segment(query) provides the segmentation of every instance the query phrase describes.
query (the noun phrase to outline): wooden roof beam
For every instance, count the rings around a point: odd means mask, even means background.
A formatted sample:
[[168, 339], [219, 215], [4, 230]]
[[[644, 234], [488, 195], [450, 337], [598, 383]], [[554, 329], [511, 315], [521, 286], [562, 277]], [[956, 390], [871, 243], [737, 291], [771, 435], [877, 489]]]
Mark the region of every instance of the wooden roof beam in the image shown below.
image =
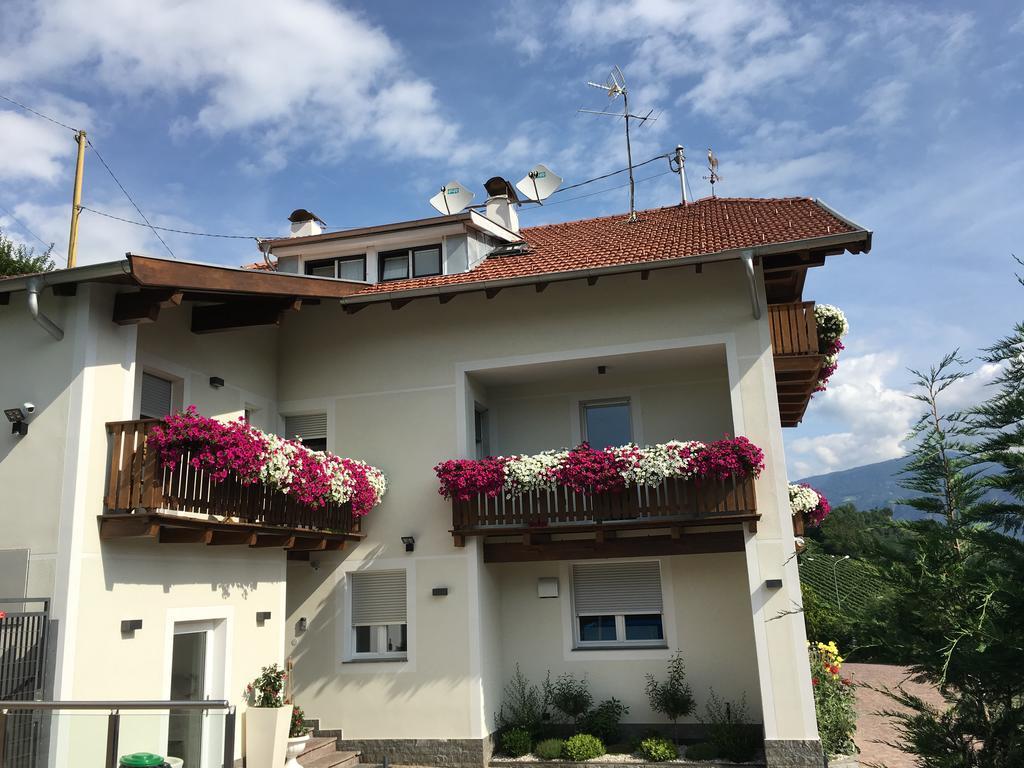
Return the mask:
[[301, 299], [272, 299], [268, 300], [231, 301], [220, 304], [201, 306], [194, 306], [192, 310], [191, 331], [196, 334], [201, 334], [217, 332], [252, 326], [278, 325], [283, 312], [298, 310], [301, 306]]
[[127, 325], [148, 322], [155, 322], [158, 318], [161, 309], [181, 305], [184, 295], [181, 290], [169, 289], [144, 289], [138, 292], [118, 293], [115, 299], [112, 321], [119, 325]]

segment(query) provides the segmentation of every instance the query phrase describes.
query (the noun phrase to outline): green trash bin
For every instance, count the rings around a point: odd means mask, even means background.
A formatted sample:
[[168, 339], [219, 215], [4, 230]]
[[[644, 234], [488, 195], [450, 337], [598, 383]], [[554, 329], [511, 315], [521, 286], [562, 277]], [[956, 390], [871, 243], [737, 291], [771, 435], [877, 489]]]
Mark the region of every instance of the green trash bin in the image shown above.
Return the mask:
[[122, 756], [119, 760], [119, 764], [120, 768], [170, 768], [163, 756], [151, 753], [140, 752]]

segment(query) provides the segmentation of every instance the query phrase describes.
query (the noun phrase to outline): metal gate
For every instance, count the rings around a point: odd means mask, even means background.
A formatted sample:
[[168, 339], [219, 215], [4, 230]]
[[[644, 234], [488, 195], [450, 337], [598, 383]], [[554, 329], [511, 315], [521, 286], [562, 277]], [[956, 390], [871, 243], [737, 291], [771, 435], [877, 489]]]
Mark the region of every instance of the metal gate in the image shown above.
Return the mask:
[[[0, 598], [0, 700], [32, 701], [45, 698], [49, 617], [50, 599], [14, 598]], [[6, 760], [4, 768], [34, 768], [45, 764], [47, 753], [46, 736], [49, 724], [43, 720], [44, 712], [11, 709], [4, 735]], [[41, 606], [41, 610], [27, 611], [28, 606]]]

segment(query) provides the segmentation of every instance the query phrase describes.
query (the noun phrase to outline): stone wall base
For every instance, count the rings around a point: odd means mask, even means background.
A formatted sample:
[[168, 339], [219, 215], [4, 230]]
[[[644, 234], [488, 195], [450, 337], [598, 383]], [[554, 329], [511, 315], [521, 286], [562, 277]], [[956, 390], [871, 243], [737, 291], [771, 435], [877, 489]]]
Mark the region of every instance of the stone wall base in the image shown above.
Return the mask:
[[767, 768], [822, 768], [826, 765], [820, 741], [816, 740], [765, 740], [765, 761]]
[[493, 750], [493, 740], [489, 737], [481, 739], [339, 739], [340, 750], [360, 751], [362, 763], [381, 764], [386, 756], [390, 764], [436, 766], [443, 768], [481, 768], [489, 763]]

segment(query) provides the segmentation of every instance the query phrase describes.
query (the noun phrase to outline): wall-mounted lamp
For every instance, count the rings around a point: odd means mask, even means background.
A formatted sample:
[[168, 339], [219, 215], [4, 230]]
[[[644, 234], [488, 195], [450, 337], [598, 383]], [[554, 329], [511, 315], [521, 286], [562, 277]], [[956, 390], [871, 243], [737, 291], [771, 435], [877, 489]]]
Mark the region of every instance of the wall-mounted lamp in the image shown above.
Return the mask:
[[122, 620], [120, 623], [121, 634], [125, 637], [134, 637], [134, 633], [142, 628], [143, 624], [143, 620], [139, 619], [132, 619], [130, 620]]
[[221, 377], [215, 376], [211, 376], [209, 379], [210, 386], [217, 389], [222, 388], [225, 384], [225, 380]]
[[265, 624], [270, 619], [272, 615], [270, 611], [261, 611], [256, 613], [256, 619], [257, 625], [261, 626]]
[[405, 547], [405, 552], [413, 552], [415, 547], [415, 540], [413, 536], [402, 536], [401, 540]]
[[30, 403], [25, 403], [24, 410], [21, 408], [12, 408], [4, 410], [4, 414], [12, 426], [11, 433], [21, 436], [27, 435], [28, 429], [27, 419], [29, 414], [35, 410], [35, 406]]
[[765, 584], [766, 588], [771, 589], [778, 589], [783, 586], [783, 582], [781, 578], [776, 578], [774, 579], [766, 579]]
[[308, 626], [308, 622], [306, 617], [302, 617], [298, 619], [296, 627], [297, 633], [303, 633], [307, 631]]
[[432, 590], [432, 596], [447, 596], [449, 592], [449, 587], [433, 587]]
[[605, 375], [607, 372], [607, 366], [605, 365], [601, 365], [597, 366], [597, 373], [600, 375]]

